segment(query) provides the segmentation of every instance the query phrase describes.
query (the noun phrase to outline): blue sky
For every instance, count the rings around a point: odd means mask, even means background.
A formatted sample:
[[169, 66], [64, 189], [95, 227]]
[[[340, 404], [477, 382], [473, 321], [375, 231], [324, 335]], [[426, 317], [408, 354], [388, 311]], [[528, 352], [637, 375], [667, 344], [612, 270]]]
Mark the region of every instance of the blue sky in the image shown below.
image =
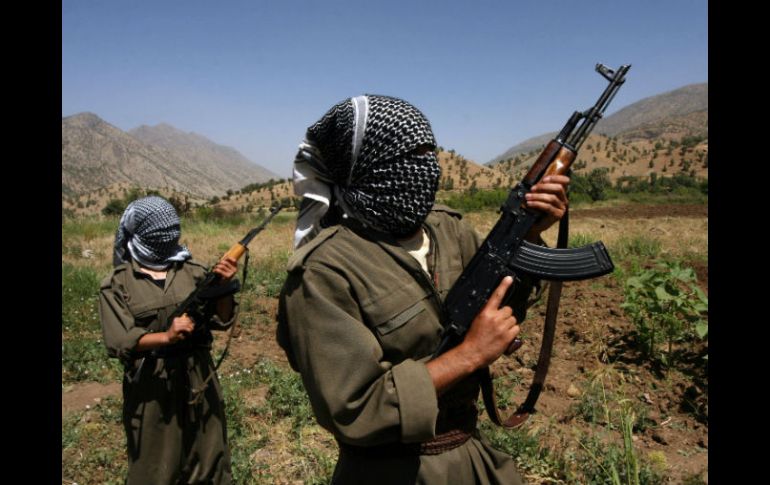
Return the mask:
[[633, 66], [607, 114], [641, 99], [690, 84], [708, 81], [707, 2], [690, 0], [472, 1], [296, 1], [104, 1], [62, 0], [62, 117], [89, 110], [122, 130], [164, 122], [237, 149], [248, 158], [283, 177], [290, 177], [292, 159], [307, 127], [341, 99], [366, 93], [399, 96], [421, 109], [431, 121], [438, 143], [482, 164], [524, 139], [561, 128], [573, 110], [589, 108], [607, 84], [592, 68], [599, 61], [613, 68], [629, 63]]

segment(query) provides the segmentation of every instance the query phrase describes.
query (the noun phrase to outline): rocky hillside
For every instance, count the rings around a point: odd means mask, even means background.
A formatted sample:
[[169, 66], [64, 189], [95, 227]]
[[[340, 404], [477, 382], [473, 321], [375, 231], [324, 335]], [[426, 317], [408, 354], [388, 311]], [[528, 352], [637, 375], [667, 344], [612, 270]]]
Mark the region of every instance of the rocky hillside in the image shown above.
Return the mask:
[[[632, 140], [661, 138], [667, 140], [694, 136], [708, 139], [708, 83], [700, 83], [686, 86], [673, 91], [646, 98], [625, 107], [597, 123], [593, 133], [616, 137], [621, 140]], [[554, 137], [557, 131], [531, 138], [512, 147], [485, 164], [491, 166], [505, 160], [512, 160], [529, 152], [539, 149]]]
[[181, 131], [167, 124], [163, 123], [152, 127], [143, 125], [128, 132], [132, 136], [146, 144], [166, 149], [222, 182], [224, 190], [236, 190], [245, 185], [244, 181], [256, 182], [264, 182], [272, 178], [277, 178], [277, 175], [253, 163], [233, 148], [217, 144], [206, 138], [195, 133]]
[[210, 197], [223, 194], [228, 190], [237, 189], [250, 182], [264, 182], [274, 175], [256, 164], [252, 164], [234, 150], [217, 145], [198, 135], [185, 134], [166, 125], [154, 128], [142, 127], [128, 134], [91, 113], [81, 113], [62, 119], [62, 195], [64, 201], [116, 184], [126, 184], [145, 188], [173, 190], [196, 197]]
[[[63, 206], [68, 213], [78, 215], [97, 214], [110, 199], [123, 198], [134, 187], [158, 190], [162, 194], [190, 201], [192, 207], [204, 204], [229, 212], [251, 212], [279, 201], [288, 202], [294, 195], [291, 182], [280, 178], [249, 162], [233, 149], [216, 144], [196, 134], [182, 132], [168, 125], [143, 126], [125, 133], [91, 114], [81, 114], [62, 120], [62, 178]], [[690, 86], [642, 100], [624, 108], [601, 122], [582, 147], [573, 168], [578, 173], [586, 173], [595, 168], [606, 168], [612, 183], [624, 177], [648, 177], [655, 172], [659, 177], [680, 174], [708, 178], [708, 127], [707, 84]], [[530, 139], [505, 153], [513, 153], [489, 166], [480, 165], [451, 150], [440, 149], [438, 156], [442, 171], [439, 190], [456, 191], [510, 187], [520, 180], [555, 132]]]
[[[623, 136], [610, 137], [594, 134], [590, 135], [582, 147], [572, 168], [578, 173], [585, 173], [596, 168], [607, 168], [612, 182], [626, 176], [647, 177], [654, 172], [659, 176], [670, 176], [680, 173], [696, 177], [708, 178], [708, 139], [702, 136], [677, 134], [673, 131], [668, 131], [655, 138], [638, 138]], [[514, 181], [521, 179], [543, 149], [541, 147], [498, 163], [493, 167], [502, 172], [512, 174]], [[654, 130], [661, 129], [655, 125]]]
[[[670, 120], [682, 119], [693, 113], [708, 113], [708, 83], [690, 85], [668, 92], [643, 99], [628, 106], [600, 121], [597, 125], [595, 131], [604, 135], [615, 136], [633, 130], [641, 126], [655, 124], [665, 124]], [[707, 125], [692, 124], [692, 128], [696, 130], [707, 129]]]

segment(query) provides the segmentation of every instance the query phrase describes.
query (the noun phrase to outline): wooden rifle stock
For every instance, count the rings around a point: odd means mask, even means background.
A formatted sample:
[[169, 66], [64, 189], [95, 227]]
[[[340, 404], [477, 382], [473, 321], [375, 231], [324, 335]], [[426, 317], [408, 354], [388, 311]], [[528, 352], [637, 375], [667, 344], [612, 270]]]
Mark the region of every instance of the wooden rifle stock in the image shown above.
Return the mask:
[[539, 182], [544, 176], [551, 175], [565, 175], [576, 157], [576, 152], [565, 146], [557, 140], [552, 140], [545, 148], [523, 179], [522, 182], [532, 186]]

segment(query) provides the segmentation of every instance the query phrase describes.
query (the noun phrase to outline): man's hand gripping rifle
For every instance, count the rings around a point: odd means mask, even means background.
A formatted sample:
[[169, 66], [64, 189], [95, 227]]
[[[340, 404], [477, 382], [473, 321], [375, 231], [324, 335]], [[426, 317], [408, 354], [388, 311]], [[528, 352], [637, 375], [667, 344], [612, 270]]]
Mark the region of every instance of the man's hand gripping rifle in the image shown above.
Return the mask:
[[[448, 294], [445, 301], [447, 320], [441, 342], [434, 354], [434, 358], [462, 341], [473, 321], [505, 276], [511, 275], [515, 281], [507, 299], [515, 298], [517, 283], [524, 277], [554, 281], [571, 281], [597, 277], [612, 272], [614, 266], [603, 244], [598, 242], [577, 249], [566, 249], [566, 240], [563, 249], [551, 249], [526, 242], [525, 237], [543, 213], [527, 209], [525, 195], [544, 177], [550, 175], [566, 175], [576, 157], [578, 150], [598, 121], [623, 82], [630, 65], [625, 65], [614, 71], [598, 63], [595, 68], [610, 83], [594, 106], [583, 112], [574, 112], [556, 138], [549, 143], [522, 181], [513, 188], [501, 209], [500, 218]], [[525, 317], [520, 312], [515, 316], [520, 323]]]

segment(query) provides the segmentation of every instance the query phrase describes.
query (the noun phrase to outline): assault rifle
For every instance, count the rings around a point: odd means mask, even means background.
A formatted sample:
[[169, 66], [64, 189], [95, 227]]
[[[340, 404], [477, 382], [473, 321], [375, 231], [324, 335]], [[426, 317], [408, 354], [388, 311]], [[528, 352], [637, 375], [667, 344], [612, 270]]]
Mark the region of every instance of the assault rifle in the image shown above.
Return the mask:
[[[579, 248], [566, 249], [567, 213], [562, 219], [557, 250], [529, 243], [525, 238], [533, 225], [542, 217], [542, 213], [527, 208], [525, 196], [545, 175], [567, 175], [579, 149], [592, 130], [623, 83], [630, 65], [623, 65], [615, 71], [597, 63], [595, 68], [609, 83], [595, 105], [583, 112], [575, 111], [557, 136], [545, 148], [522, 181], [512, 188], [506, 201], [501, 208], [501, 216], [448, 294], [445, 300], [445, 323], [441, 341], [434, 353], [434, 358], [462, 341], [472, 322], [505, 276], [513, 276], [514, 282], [505, 301], [526, 301], [526, 295], [517, 294], [517, 288], [531, 288], [521, 282], [532, 278], [553, 281], [549, 297], [549, 311], [552, 315], [551, 334], [555, 325], [555, 317], [561, 287], [560, 282], [587, 279], [604, 275], [613, 271], [614, 266], [604, 245], [598, 242]], [[542, 382], [547, 368], [552, 340], [548, 343], [545, 331], [543, 341], [543, 350], [548, 345], [546, 356], [542, 351], [537, 371]], [[531, 391], [526, 403], [521, 406], [518, 413], [526, 416], [532, 410], [539, 391], [539, 386], [533, 400]], [[520, 311], [515, 315], [519, 323], [524, 320], [525, 314]]]
[[[186, 313], [192, 308], [196, 308], [210, 300], [217, 299], [230, 294], [240, 291], [240, 283], [236, 278], [224, 285], [219, 285], [220, 276], [210, 269], [186, 299], [181, 303], [177, 307], [167, 320], [166, 329], [170, 327], [174, 319], [180, 317]], [[234, 245], [225, 253], [221, 259], [229, 258], [238, 261], [247, 250], [248, 244], [258, 233], [262, 231], [277, 213], [281, 210], [282, 206], [276, 206], [262, 223], [258, 226], [250, 230], [246, 236], [240, 241]]]
[[[196, 285], [195, 289], [177, 306], [171, 314], [167, 317], [163, 331], [167, 330], [171, 325], [174, 319], [193, 311], [196, 311], [208, 302], [240, 291], [241, 287], [240, 283], [236, 278], [223, 285], [219, 284], [221, 277], [213, 271], [213, 266]], [[283, 206], [276, 206], [260, 225], [250, 230], [247, 235], [228, 250], [221, 259], [230, 258], [237, 262], [248, 249], [248, 245], [257, 234], [262, 231], [277, 213], [281, 210]], [[146, 357], [143, 357], [134, 375], [132, 382], [138, 381]], [[171, 349], [161, 348], [152, 351], [151, 355], [156, 357], [163, 356]], [[200, 321], [193, 332], [202, 331], [204, 327]], [[248, 262], [244, 266], [244, 282]], [[224, 351], [220, 363], [226, 352]]]

